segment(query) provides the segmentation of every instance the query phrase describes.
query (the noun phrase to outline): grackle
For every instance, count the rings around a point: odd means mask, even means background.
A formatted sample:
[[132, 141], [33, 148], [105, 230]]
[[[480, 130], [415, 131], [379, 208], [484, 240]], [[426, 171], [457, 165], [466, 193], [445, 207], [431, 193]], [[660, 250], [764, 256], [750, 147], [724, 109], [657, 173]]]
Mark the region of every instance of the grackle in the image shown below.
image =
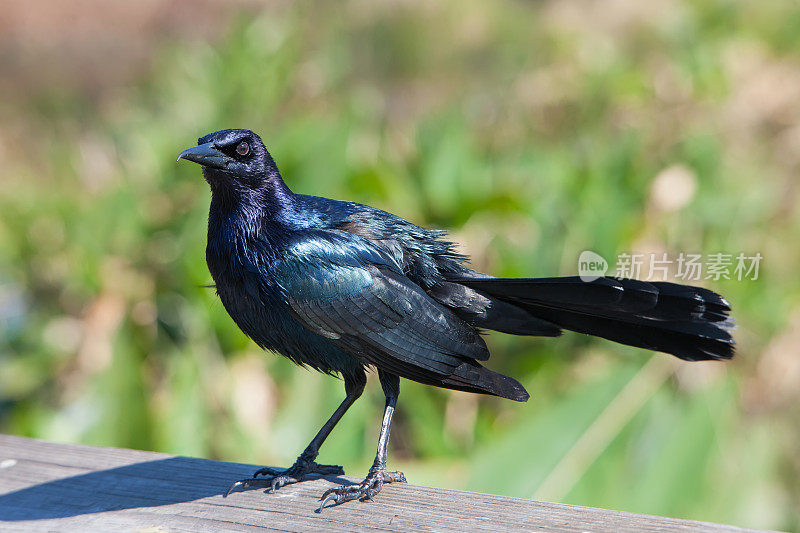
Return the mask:
[[406, 481], [403, 473], [387, 471], [387, 446], [401, 377], [438, 387], [525, 401], [530, 397], [520, 382], [481, 366], [490, 355], [482, 336], [484, 329], [529, 336], [557, 336], [565, 329], [669, 354], [691, 361], [732, 358], [734, 351], [729, 302], [711, 290], [675, 284], [603, 277], [587, 283], [576, 277], [509, 279], [496, 278], [470, 269], [443, 231], [424, 229], [392, 214], [365, 205], [293, 193], [283, 181], [275, 163], [259, 137], [249, 130], [231, 128], [200, 137], [198, 145], [182, 152], [178, 158], [199, 163], [212, 192], [208, 224], [206, 261], [222, 303], [236, 324], [262, 348], [283, 354], [295, 363], [344, 378], [345, 399], [290, 468], [280, 471], [263, 467], [251, 478], [235, 482], [230, 488], [270, 487], [273, 491], [311, 475], [343, 475], [342, 467], [315, 463], [321, 444], [365, 388], [367, 368], [376, 368], [386, 401], [375, 460], [362, 484], [326, 490], [320, 506], [356, 499], [371, 499], [388, 482]]

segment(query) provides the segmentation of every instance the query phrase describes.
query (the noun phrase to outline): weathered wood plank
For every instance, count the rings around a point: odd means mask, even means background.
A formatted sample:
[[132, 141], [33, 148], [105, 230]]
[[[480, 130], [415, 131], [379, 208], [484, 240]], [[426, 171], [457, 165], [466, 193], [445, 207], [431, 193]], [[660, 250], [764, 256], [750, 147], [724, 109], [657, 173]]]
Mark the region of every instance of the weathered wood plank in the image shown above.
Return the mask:
[[[376, 502], [350, 502], [315, 514], [320, 493], [335, 484], [329, 479], [319, 479], [285, 487], [273, 495], [259, 490], [237, 493], [226, 499], [220, 496], [232, 480], [251, 475], [255, 466], [197, 459], [123, 449], [49, 443], [25, 438], [0, 435], [0, 529], [92, 531], [96, 530], [177, 531], [219, 530], [244, 531], [265, 528], [277, 531], [514, 531], [692, 531], [723, 532], [744, 530], [728, 526], [496, 496], [402, 484], [386, 485]], [[340, 478], [339, 482], [355, 481], [355, 478]]]

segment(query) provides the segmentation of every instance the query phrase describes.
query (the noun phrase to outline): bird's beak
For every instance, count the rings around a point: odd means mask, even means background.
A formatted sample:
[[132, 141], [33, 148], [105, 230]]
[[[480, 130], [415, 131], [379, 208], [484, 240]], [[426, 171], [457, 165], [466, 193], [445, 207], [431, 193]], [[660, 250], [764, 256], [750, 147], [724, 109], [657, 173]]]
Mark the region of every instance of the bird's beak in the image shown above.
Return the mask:
[[185, 159], [199, 164], [208, 167], [224, 169], [233, 159], [217, 149], [212, 141], [185, 150], [178, 155], [177, 162], [181, 159]]

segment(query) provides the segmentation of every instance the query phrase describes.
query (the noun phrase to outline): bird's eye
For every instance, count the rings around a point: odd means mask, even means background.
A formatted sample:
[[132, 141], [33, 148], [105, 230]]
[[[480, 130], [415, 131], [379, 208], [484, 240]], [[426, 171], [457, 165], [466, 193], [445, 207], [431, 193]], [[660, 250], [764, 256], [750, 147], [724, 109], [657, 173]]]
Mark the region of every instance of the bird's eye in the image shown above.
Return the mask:
[[236, 152], [241, 156], [245, 156], [249, 153], [250, 149], [248, 143], [243, 141], [238, 144], [236, 148]]

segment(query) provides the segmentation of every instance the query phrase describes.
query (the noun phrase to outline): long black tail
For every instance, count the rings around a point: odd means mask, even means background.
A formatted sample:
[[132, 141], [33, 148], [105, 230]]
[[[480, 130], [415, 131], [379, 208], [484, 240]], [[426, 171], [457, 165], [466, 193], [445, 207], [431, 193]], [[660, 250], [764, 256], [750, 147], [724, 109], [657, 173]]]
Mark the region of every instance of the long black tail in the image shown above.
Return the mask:
[[[526, 310], [538, 324], [545, 321], [558, 327], [604, 338], [624, 344], [669, 353], [686, 360], [730, 359], [734, 353], [735, 343], [730, 333], [734, 326], [728, 302], [721, 296], [707, 289], [664, 282], [647, 282], [607, 277], [588, 282], [576, 277], [530, 279], [475, 278], [453, 280], [493, 298]], [[509, 333], [531, 334], [523, 328]]]

